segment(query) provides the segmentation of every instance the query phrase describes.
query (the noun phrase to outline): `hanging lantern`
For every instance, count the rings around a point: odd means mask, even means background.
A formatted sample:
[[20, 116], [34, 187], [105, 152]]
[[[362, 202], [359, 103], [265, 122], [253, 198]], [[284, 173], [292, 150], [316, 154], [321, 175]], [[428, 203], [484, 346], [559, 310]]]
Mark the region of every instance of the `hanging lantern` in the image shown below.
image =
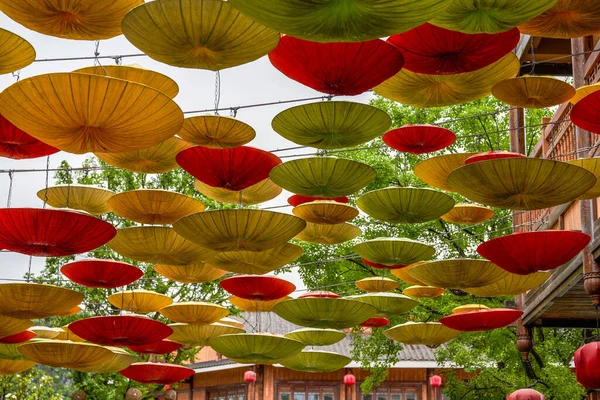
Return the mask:
[[364, 278], [356, 282], [355, 281], [355, 286], [363, 291], [375, 293], [382, 292], [387, 292], [395, 290], [399, 285], [399, 283], [389, 278], [383, 277], [372, 277]]
[[343, 383], [346, 386], [352, 386], [356, 384], [356, 379], [354, 375], [352, 374], [347, 374], [344, 376]]
[[546, 400], [545, 396], [539, 392], [533, 389], [528, 388], [526, 389], [520, 389], [516, 391], [509, 395], [507, 400]]
[[139, 389], [135, 388], [129, 388], [126, 393], [126, 400], [141, 400], [143, 399], [143, 395], [141, 391]]
[[464, 163], [465, 165], [477, 162], [485, 161], [490, 160], [494, 160], [508, 158], [527, 158], [524, 154], [517, 153], [500, 150], [491, 150], [487, 152], [478, 153], [466, 159]]
[[449, 289], [462, 289], [476, 287], [486, 286], [496, 282], [506, 277], [508, 273], [494, 264], [488, 261], [476, 259], [449, 259], [447, 260], [442, 260], [426, 262], [416, 266], [409, 271], [409, 274], [419, 280], [424, 282], [430, 286]]
[[219, 279], [226, 274], [226, 271], [221, 269], [216, 268], [211, 264], [204, 262], [199, 262], [199, 263], [181, 266], [161, 265], [154, 265], [154, 271], [170, 280], [182, 283], [199, 283], [208, 282]]
[[147, 344], [137, 345], [131, 345], [127, 346], [127, 348], [137, 353], [148, 354], [169, 354], [174, 352], [181, 348], [182, 344], [172, 341], [168, 339], [162, 339], [162, 340], [155, 342]]
[[405, 57], [404, 69], [417, 73], [434, 75], [455, 74], [475, 71], [485, 67], [499, 60], [513, 50], [518, 44], [520, 37], [519, 30], [515, 28], [493, 35], [484, 33], [478, 34], [467, 34], [439, 27], [426, 23], [409, 31], [389, 37], [387, 41], [399, 49]]
[[437, 126], [426, 124], [418, 125], [406, 125], [389, 131], [381, 137], [386, 145], [396, 150], [413, 154], [422, 154], [429, 153], [441, 150], [453, 144], [456, 139], [456, 135], [450, 130]]
[[390, 271], [394, 276], [403, 281], [409, 284], [413, 285], [428, 286], [424, 283], [412, 277], [409, 272], [412, 268], [425, 262], [426, 261], [422, 261], [411, 264], [407, 266], [402, 266], [401, 268], [393, 269]]
[[247, 383], [251, 384], [256, 382], [257, 377], [255, 372], [253, 371], [246, 371], [244, 374], [244, 381]]
[[210, 340], [210, 346], [216, 351], [226, 357], [239, 363], [258, 364], [268, 365], [277, 363], [299, 353], [304, 347], [303, 343], [279, 335], [266, 333], [242, 333], [238, 334], [234, 334], [219, 336]]
[[399, 265], [408, 265], [413, 263], [431, 258], [435, 253], [435, 249], [429, 245], [409, 239], [401, 238], [378, 238], [365, 241], [354, 246], [354, 251], [362, 257], [372, 262], [392, 267]]
[[169, 325], [173, 330], [173, 334], [169, 338], [169, 340], [191, 347], [200, 347], [209, 346], [209, 341], [213, 338], [225, 335], [244, 333], [245, 331], [239, 327], [232, 326], [221, 323], [215, 323], [207, 325], [174, 323]]
[[527, 275], [509, 274], [504, 278], [492, 284], [477, 288], [467, 288], [463, 291], [478, 297], [487, 297], [510, 296], [521, 294], [533, 289], [544, 283], [552, 274], [548, 272], [535, 272]]
[[510, 106], [522, 108], [543, 108], [555, 106], [569, 101], [576, 93], [575, 88], [566, 82], [549, 76], [536, 76], [526, 75], [515, 78], [505, 80], [496, 84], [492, 89], [493, 96]]
[[478, 153], [457, 153], [431, 157], [418, 163], [414, 168], [414, 172], [417, 177], [429, 185], [436, 188], [451, 192], [455, 191], [448, 183], [448, 177], [453, 171], [462, 166], [463, 166], [466, 160], [466, 159]]
[[358, 227], [348, 223], [333, 224], [323, 224], [307, 223], [307, 227], [294, 238], [308, 243], [328, 245], [340, 244], [354, 239], [360, 235], [362, 231]]
[[17, 344], [21, 343], [26, 342], [34, 338], [36, 338], [36, 334], [33, 332], [29, 330], [24, 330], [24, 331], [11, 335], [0, 338], [0, 343], [7, 344]]
[[494, 215], [494, 211], [486, 207], [473, 204], [456, 204], [449, 212], [440, 217], [442, 219], [448, 222], [456, 224], [477, 224], [491, 219]]
[[287, 296], [279, 299], [266, 301], [258, 300], [249, 300], [234, 296], [230, 296], [228, 300], [232, 305], [243, 311], [248, 312], [272, 312], [275, 305], [283, 301], [289, 300], [292, 297]]
[[344, 355], [337, 353], [328, 351], [304, 350], [298, 354], [281, 362], [283, 366], [294, 371], [307, 372], [314, 373], [333, 372], [337, 371], [343, 368], [351, 362], [350, 358]]
[[228, 292], [243, 299], [267, 301], [279, 299], [289, 295], [296, 289], [295, 285], [283, 279], [272, 276], [238, 275], [226, 279], [220, 282], [220, 286]]
[[276, 198], [283, 190], [268, 178], [241, 191], [237, 191], [221, 188], [213, 187], [197, 180], [194, 185], [199, 192], [209, 198], [222, 203], [241, 205], [253, 205], [262, 203]]
[[[18, 160], [23, 159], [29, 159], [47, 156], [58, 152], [59, 150], [42, 142], [23, 131], [18, 128], [0, 114], [0, 157], [4, 157]], [[1, 55], [0, 57], [0, 70], [2, 67]], [[0, 38], [1, 36], [1, 27], [0, 29]]]
[[330, 200], [319, 200], [312, 202], [304, 203], [293, 208], [293, 214], [312, 224], [329, 224], [333, 225], [338, 224], [342, 224], [353, 219], [359, 215], [359, 211], [354, 207], [350, 205]]
[[513, 323], [523, 315], [523, 311], [519, 310], [505, 309], [501, 307], [496, 309], [487, 309], [475, 311], [458, 313], [441, 318], [439, 322], [448, 327], [457, 330], [465, 332], [470, 332], [491, 330], [505, 327]]
[[404, 289], [402, 292], [406, 295], [415, 298], [433, 298], [438, 297], [445, 293], [445, 289], [429, 286], [425, 286], [415, 285]]
[[162, 364], [147, 362], [141, 362], [137, 363], [134, 363], [125, 369], [118, 372], [127, 378], [143, 384], [154, 384], [161, 385], [172, 384], [188, 378], [196, 373], [193, 369], [173, 364]]
[[[0, 75], [17, 71], [31, 64], [35, 60], [36, 54], [35, 50], [31, 44], [19, 36], [7, 30], [0, 28], [0, 43], [2, 43], [2, 47], [0, 51]], [[4, 13], [5, 11], [2, 6], [2, 2], [0, 2], [0, 8]]]
[[531, 36], [551, 38], [568, 39], [596, 35], [600, 32], [597, 22], [600, 18], [600, 4], [583, 0], [559, 0], [553, 7], [533, 18], [519, 25], [519, 30], [523, 33]]
[[358, 325], [361, 327], [366, 328], [378, 328], [386, 326], [390, 324], [390, 320], [386, 318], [382, 317], [373, 317]]
[[567, 161], [568, 163], [585, 169], [592, 173], [598, 179], [595, 185], [581, 196], [580, 195], [580, 199], [595, 199], [600, 197], [600, 157], [593, 157], [595, 158], [590, 158], [571, 160]]
[[30, 328], [33, 326], [33, 322], [27, 319], [15, 318], [7, 316], [0, 315], [0, 338], [4, 338], [13, 335], [17, 334]]
[[345, 338], [346, 334], [342, 331], [333, 329], [317, 328], [301, 328], [285, 334], [286, 337], [302, 342], [306, 346], [329, 346], [339, 342]]
[[370, 304], [356, 300], [337, 298], [299, 298], [282, 302], [276, 305], [273, 311], [282, 318], [296, 325], [307, 327], [320, 328], [343, 329], [353, 327], [376, 315], [378, 311], [376, 307]]
[[570, 116], [572, 123], [581, 128], [594, 134], [600, 134], [600, 123], [597, 121], [600, 116], [600, 92], [595, 92], [588, 95], [581, 100], [572, 108]]
[[360, 103], [336, 101], [322, 101], [289, 108], [276, 115], [272, 122], [273, 129], [284, 138], [302, 146], [308, 146], [321, 149], [336, 149], [356, 146], [362, 144], [382, 135], [392, 124], [391, 119], [387, 113], [375, 107]]
[[599, 90], [600, 90], [600, 82], [595, 84], [581, 86], [576, 89], [576, 94], [569, 100], [571, 104], [575, 105], [576, 104], [587, 96]]
[[86, 259], [68, 263], [62, 266], [60, 270], [69, 280], [87, 287], [100, 288], [114, 288], [129, 285], [143, 276], [143, 271], [132, 265], [122, 262], [112, 260], [94, 259]]
[[377, 316], [395, 316], [403, 314], [409, 311], [419, 303], [415, 300], [402, 294], [392, 293], [368, 293], [366, 294], [358, 295], [350, 297], [351, 299], [372, 305], [377, 308]]
[[249, 125], [239, 120], [230, 117], [215, 115], [204, 115], [186, 118], [182, 128], [178, 135], [182, 138], [196, 145], [203, 146], [207, 148], [218, 149], [234, 148], [245, 145], [254, 139], [256, 135], [255, 130]]
[[136, 289], [134, 290], [129, 290], [113, 293], [107, 297], [108, 302], [117, 308], [135, 313], [144, 314], [157, 311], [173, 303], [172, 299], [166, 295], [142, 289]]
[[430, 386], [435, 388], [443, 386], [442, 385], [442, 379], [441, 377], [437, 375], [434, 375], [429, 378], [429, 384]]
[[77, 185], [59, 185], [37, 191], [37, 197], [52, 207], [59, 208], [66, 208], [84, 211], [93, 215], [99, 215], [109, 212], [109, 208], [107, 204], [108, 200], [116, 194], [112, 191], [91, 186]]
[[287, 243], [264, 251], [255, 252], [253, 251], [234, 251], [217, 253], [211, 260], [211, 264], [228, 271], [241, 274], [267, 274], [292, 262], [299, 258], [303, 253], [303, 249], [299, 246]]
[[102, 366], [112, 361], [114, 357], [114, 353], [110, 349], [95, 344], [87, 343], [79, 343], [66, 340], [49, 340], [44, 339], [27, 342], [19, 345], [19, 352], [29, 359], [38, 363], [49, 366], [54, 367], [74, 369], [79, 371], [90, 372], [94, 369], [101, 369]]
[[174, 303], [160, 309], [159, 312], [166, 318], [174, 322], [193, 324], [210, 324], [216, 322], [230, 314], [229, 311], [224, 307], [212, 303], [191, 301], [189, 302], [184, 302]]
[[594, 343], [589, 343], [579, 348], [574, 355], [574, 362], [577, 381], [582, 385], [588, 389], [596, 389], [600, 388], [600, 375], [597, 373], [600, 365], [600, 342], [592, 342]]
[[447, 327], [438, 322], [408, 322], [403, 324], [397, 325], [385, 331], [384, 335], [393, 340], [408, 345], [415, 345], [438, 346], [451, 340], [457, 337], [461, 332]]
[[28, 283], [6, 283], [0, 284], [0, 296], [3, 300], [0, 304], [0, 315], [21, 319], [40, 319], [52, 316], [57, 316], [68, 312], [82, 302], [85, 296], [71, 289], [45, 284]]
[[297, 207], [301, 205], [306, 203], [310, 203], [318, 201], [334, 201], [338, 203], [348, 204], [349, 200], [348, 197], [327, 198], [321, 197], [316, 197], [296, 195], [293, 195], [288, 198], [288, 204], [294, 207]]

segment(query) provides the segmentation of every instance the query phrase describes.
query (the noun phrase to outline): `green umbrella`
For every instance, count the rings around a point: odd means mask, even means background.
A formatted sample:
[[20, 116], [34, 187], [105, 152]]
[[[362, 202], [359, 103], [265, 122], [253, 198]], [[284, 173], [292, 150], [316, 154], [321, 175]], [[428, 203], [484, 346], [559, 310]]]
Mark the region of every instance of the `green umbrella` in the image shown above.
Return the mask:
[[413, 263], [431, 258], [435, 253], [435, 249], [429, 245], [409, 239], [403, 238], [378, 238], [356, 244], [353, 250], [363, 258], [374, 263], [390, 266], [399, 265], [408, 265]]
[[405, 295], [394, 293], [368, 293], [366, 294], [358, 295], [350, 297], [354, 300], [361, 301], [372, 305], [378, 309], [378, 315], [387, 316], [395, 316], [403, 314], [409, 311], [417, 305], [420, 304], [415, 300]]
[[304, 348], [304, 344], [296, 340], [277, 335], [264, 333], [244, 333], [219, 336], [210, 340], [210, 345], [214, 350], [228, 358], [240, 362], [254, 364], [274, 364], [297, 354]]
[[289, 369], [296, 371], [317, 373], [318, 372], [333, 372], [343, 368], [351, 362], [351, 358], [341, 354], [327, 351], [320, 351], [306, 350], [308, 351], [303, 351], [296, 355], [281, 362], [281, 365]]
[[438, 322], [429, 322], [425, 323], [421, 322], [409, 322], [392, 327], [383, 332], [389, 338], [404, 344], [413, 345], [417, 345], [438, 346], [451, 340], [458, 336], [461, 332], [446, 327]]
[[376, 315], [378, 310], [373, 306], [364, 302], [349, 299], [333, 298], [299, 298], [282, 302], [276, 305], [273, 311], [282, 318], [294, 324], [307, 327], [341, 329], [349, 328], [357, 325]]
[[285, 334], [286, 337], [299, 341], [308, 346], [328, 346], [337, 343], [347, 336], [344, 332], [333, 329], [307, 328], [301, 328]]
[[431, 286], [449, 289], [458, 289], [475, 288], [490, 285], [506, 277], [509, 273], [492, 263], [486, 260], [474, 259], [448, 259], [421, 263], [410, 270], [409, 274], [413, 277]]
[[211, 339], [224, 335], [245, 333], [243, 329], [220, 323], [215, 323], [208, 325], [178, 323], [168, 324], [173, 330], [173, 334], [167, 338], [181, 344], [192, 347], [201, 346], [208, 346]]

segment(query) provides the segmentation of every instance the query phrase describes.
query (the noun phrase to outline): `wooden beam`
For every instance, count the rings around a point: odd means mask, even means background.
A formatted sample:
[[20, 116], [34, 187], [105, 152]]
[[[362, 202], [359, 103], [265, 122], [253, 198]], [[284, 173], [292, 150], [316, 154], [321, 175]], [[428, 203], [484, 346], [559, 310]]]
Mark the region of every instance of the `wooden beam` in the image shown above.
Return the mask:
[[509, 112], [510, 145], [511, 152], [516, 152], [521, 154], [525, 154], [526, 150], [525, 145], [525, 121], [524, 110], [521, 108], [511, 108]]

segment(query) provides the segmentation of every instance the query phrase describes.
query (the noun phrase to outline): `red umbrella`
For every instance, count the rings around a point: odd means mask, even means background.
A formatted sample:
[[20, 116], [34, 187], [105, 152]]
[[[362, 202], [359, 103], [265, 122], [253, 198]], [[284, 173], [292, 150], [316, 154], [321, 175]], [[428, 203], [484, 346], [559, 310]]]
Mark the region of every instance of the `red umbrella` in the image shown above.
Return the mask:
[[370, 318], [364, 322], [358, 325], [362, 326], [360, 327], [371, 328], [377, 328], [386, 326], [390, 324], [390, 320], [386, 318], [380, 317], [373, 317], [375, 318]]
[[34, 256], [55, 257], [73, 255], [93, 250], [105, 244], [116, 236], [116, 231], [114, 227], [105, 221], [82, 212], [67, 210], [24, 208], [2, 208], [0, 212], [0, 248], [16, 252]]
[[274, 67], [290, 78], [313, 89], [328, 94], [352, 96], [360, 94], [376, 86], [395, 75], [403, 66], [403, 57], [401, 52], [393, 46], [380, 39], [363, 42], [353, 42], [319, 43], [283, 35], [277, 48], [269, 54], [269, 58]]
[[138, 353], [151, 354], [168, 354], [178, 350], [183, 345], [167, 339], [164, 339], [157, 342], [147, 344], [132, 346], [126, 346], [131, 350]]
[[574, 361], [577, 381], [586, 388], [591, 389], [600, 389], [600, 342], [592, 342], [581, 347], [574, 353]]
[[499, 34], [467, 34], [449, 30], [426, 23], [418, 27], [403, 33], [394, 35], [388, 38], [388, 42], [397, 47], [403, 53], [405, 61], [404, 68], [415, 73], [438, 75], [449, 74], [455, 74], [473, 71], [483, 68], [499, 60], [514, 49], [520, 38], [520, 34], [517, 28]]
[[145, 384], [155, 384], [164, 385], [176, 383], [194, 375], [195, 371], [192, 369], [177, 365], [171, 364], [162, 364], [147, 362], [141, 362], [139, 363], [134, 363], [125, 369], [120, 371], [121, 374], [127, 378]]
[[596, 134], [600, 134], [600, 92], [595, 92], [588, 95], [574, 105], [571, 111], [570, 116], [571, 121], [577, 126], [583, 129]]
[[0, 157], [5, 157], [13, 159], [29, 159], [47, 156], [56, 153], [60, 150], [44, 143], [26, 133], [18, 128], [0, 114]]
[[0, 339], [0, 343], [5, 344], [16, 344], [26, 342], [36, 337], [37, 336], [34, 332], [27, 330], [26, 330], [16, 334], [4, 337]]
[[491, 330], [508, 326], [514, 322], [523, 315], [523, 311], [510, 309], [499, 308], [495, 309], [485, 309], [469, 312], [454, 314], [442, 318], [438, 321], [445, 326], [452, 329], [465, 332], [469, 332]]
[[413, 154], [422, 154], [437, 151], [445, 148], [451, 145], [455, 142], [456, 138], [455, 134], [450, 130], [437, 126], [426, 124], [420, 125], [406, 125], [392, 130], [383, 135], [382, 139], [386, 145], [396, 150]]
[[400, 264], [388, 266], [388, 265], [381, 264], [372, 262], [367, 260], [363, 258], [361, 258], [362, 262], [371, 267], [378, 269], [399, 269], [407, 267], [407, 265]]
[[135, 281], [143, 276], [143, 271], [132, 265], [122, 262], [112, 260], [96, 259], [87, 259], [68, 263], [61, 267], [61, 272], [70, 280], [81, 285], [94, 288], [114, 288], [127, 285]]
[[293, 195], [287, 199], [289, 204], [295, 207], [303, 204], [315, 201], [324, 200], [335, 201], [335, 202], [347, 204], [349, 201], [348, 197], [327, 198], [319, 197], [314, 197], [297, 195]]
[[465, 160], [465, 164], [469, 164], [483, 161], [500, 159], [509, 158], [526, 158], [526, 156], [522, 154], [518, 153], [501, 150], [491, 150], [491, 151], [479, 153], [474, 155], [470, 157]]
[[241, 191], [268, 178], [270, 170], [282, 162], [280, 158], [269, 152], [247, 146], [241, 146], [224, 149], [214, 149], [201, 146], [196, 146], [177, 153], [176, 161], [183, 169], [202, 182], [210, 186], [237, 191]]
[[509, 395], [508, 400], [544, 400], [546, 399], [544, 395], [537, 391], [529, 388], [521, 389], [516, 391]]
[[124, 346], [141, 345], [155, 343], [170, 336], [173, 332], [172, 328], [163, 323], [144, 316], [126, 315], [118, 316], [100, 316], [88, 318], [76, 321], [69, 324], [69, 330], [78, 336], [93, 343], [109, 346]]
[[298, 296], [298, 298], [341, 298], [341, 296], [335, 293], [328, 291], [311, 291]]
[[483, 243], [476, 249], [479, 254], [509, 272], [522, 275], [526, 275], [538, 271], [544, 271], [556, 268], [568, 262], [580, 252], [591, 240], [590, 236], [581, 232], [562, 230], [550, 230], [544, 231], [517, 233], [499, 237]]
[[227, 279], [220, 282], [220, 286], [228, 292], [235, 296], [248, 300], [269, 301], [280, 299], [285, 297], [292, 293], [296, 288], [294, 284], [283, 279], [271, 276], [251, 275], [238, 275]]

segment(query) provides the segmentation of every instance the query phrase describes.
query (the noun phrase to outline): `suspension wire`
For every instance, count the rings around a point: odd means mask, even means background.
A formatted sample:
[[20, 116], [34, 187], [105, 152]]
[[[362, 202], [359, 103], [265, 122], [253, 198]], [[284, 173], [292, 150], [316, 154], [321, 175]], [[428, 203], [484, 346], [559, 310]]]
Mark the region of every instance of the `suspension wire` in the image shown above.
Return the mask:
[[44, 196], [43, 207], [45, 210], [48, 199], [49, 178], [50, 166], [50, 155], [48, 155], [46, 160], [45, 181], [45, 191]]
[[219, 106], [221, 95], [221, 86], [220, 71], [216, 71], [215, 76], [215, 85], [214, 106], [214, 113], [215, 115], [219, 115], [218, 110], [219, 112]]
[[10, 208], [11, 206], [11, 202], [13, 186], [13, 178], [14, 174], [13, 172], [9, 172], [8, 177], [9, 175], [9, 185], [7, 201], [7, 208]]
[[105, 67], [101, 63], [99, 58], [100, 54], [99, 49], [100, 44], [100, 40], [96, 40], [95, 42], [94, 59], [94, 64], [93, 62], [94, 67], [101, 67], [105, 75], [108, 75], [108, 72]]

